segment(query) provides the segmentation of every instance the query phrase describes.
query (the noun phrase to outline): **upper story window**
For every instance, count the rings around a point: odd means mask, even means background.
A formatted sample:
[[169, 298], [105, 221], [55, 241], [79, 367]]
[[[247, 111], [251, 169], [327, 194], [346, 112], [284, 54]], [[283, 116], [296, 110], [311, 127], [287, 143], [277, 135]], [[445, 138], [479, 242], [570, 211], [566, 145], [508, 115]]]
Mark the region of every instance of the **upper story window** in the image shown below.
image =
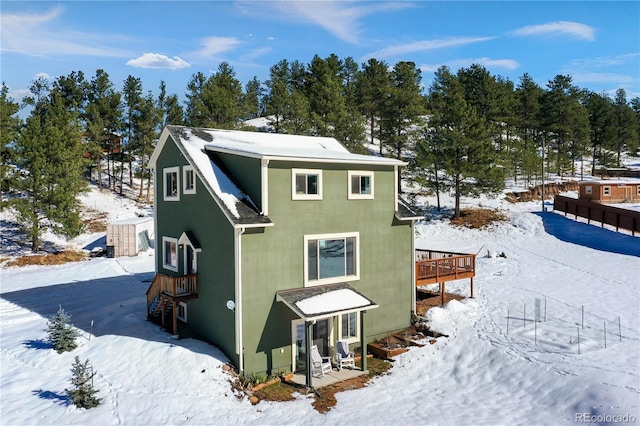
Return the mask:
[[316, 235], [309, 235], [304, 237], [305, 247], [305, 285], [316, 285], [358, 280], [359, 276], [359, 233]]
[[292, 200], [322, 200], [322, 170], [300, 169], [292, 169]]
[[587, 185], [586, 187], [585, 185], [585, 194], [592, 194], [592, 187], [591, 185]]
[[162, 236], [163, 246], [163, 268], [176, 272], [178, 272], [178, 241], [176, 238], [166, 237]]
[[608, 196], [612, 195], [611, 194], [611, 187], [609, 186], [603, 186], [603, 195]]
[[348, 174], [348, 199], [374, 199], [374, 173], [366, 171], [349, 171]]
[[195, 170], [194, 170], [193, 166], [183, 166], [183, 194], [195, 194], [196, 192]]
[[172, 167], [163, 169], [164, 179], [164, 201], [179, 201], [180, 197], [179, 190], [179, 167]]

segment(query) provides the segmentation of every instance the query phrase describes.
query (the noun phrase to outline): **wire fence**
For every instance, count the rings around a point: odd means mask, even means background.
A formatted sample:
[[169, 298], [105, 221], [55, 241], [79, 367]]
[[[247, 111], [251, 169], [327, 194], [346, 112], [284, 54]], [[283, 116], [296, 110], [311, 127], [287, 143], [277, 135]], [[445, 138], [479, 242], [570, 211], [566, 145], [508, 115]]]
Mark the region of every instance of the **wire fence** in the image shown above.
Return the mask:
[[535, 298], [532, 303], [510, 304], [507, 310], [505, 318], [506, 335], [519, 338], [531, 343], [542, 350], [550, 352], [582, 353], [595, 350], [604, 349], [619, 343], [628, 338], [637, 338], [637, 332], [624, 326], [624, 319], [621, 315], [617, 315], [613, 318], [608, 318], [586, 311], [584, 306], [577, 308], [565, 305], [552, 307], [548, 305], [546, 298]]

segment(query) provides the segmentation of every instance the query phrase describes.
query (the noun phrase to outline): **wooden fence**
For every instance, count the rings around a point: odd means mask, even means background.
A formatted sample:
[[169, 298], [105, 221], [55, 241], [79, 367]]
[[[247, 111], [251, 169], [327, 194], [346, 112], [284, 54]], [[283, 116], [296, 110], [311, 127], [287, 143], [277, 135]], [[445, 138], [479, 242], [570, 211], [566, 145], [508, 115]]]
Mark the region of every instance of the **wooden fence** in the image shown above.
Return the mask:
[[582, 200], [556, 195], [554, 199], [554, 210], [564, 212], [565, 216], [569, 214], [582, 217], [587, 219], [587, 223], [591, 223], [591, 221], [599, 222], [603, 228], [605, 224], [616, 227], [616, 231], [623, 229], [630, 231], [635, 236], [636, 232], [640, 232], [640, 212], [606, 205], [590, 201]]

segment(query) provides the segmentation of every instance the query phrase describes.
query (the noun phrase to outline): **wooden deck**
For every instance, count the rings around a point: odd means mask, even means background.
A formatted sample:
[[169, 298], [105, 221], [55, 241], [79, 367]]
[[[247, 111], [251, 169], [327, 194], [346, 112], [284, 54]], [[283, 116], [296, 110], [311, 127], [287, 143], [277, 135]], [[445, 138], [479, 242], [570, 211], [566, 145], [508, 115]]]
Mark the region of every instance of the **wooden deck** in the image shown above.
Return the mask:
[[463, 279], [470, 279], [471, 283], [471, 296], [473, 299], [473, 279], [475, 275], [476, 255], [472, 254], [415, 249], [415, 285], [418, 287], [431, 284], [439, 284], [442, 297], [442, 304], [444, 304], [445, 282]]

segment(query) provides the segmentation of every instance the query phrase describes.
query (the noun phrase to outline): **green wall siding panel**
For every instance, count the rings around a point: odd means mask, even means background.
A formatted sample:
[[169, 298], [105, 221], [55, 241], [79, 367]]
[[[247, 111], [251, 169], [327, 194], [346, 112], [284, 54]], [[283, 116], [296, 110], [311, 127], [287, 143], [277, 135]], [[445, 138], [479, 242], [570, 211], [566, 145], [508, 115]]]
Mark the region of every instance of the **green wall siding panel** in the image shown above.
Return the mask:
[[[182, 194], [182, 166], [188, 164], [175, 144], [169, 139], [157, 161], [155, 193], [157, 222], [156, 245], [156, 255], [157, 271], [169, 275], [184, 275], [184, 249], [180, 249], [178, 254], [179, 274], [163, 269], [162, 246], [162, 236], [177, 238], [185, 231], [191, 231], [203, 249], [197, 256], [199, 298], [188, 301], [188, 325], [201, 336], [216, 345], [237, 365], [238, 357], [235, 353], [235, 313], [226, 308], [226, 300], [235, 300], [234, 248], [234, 230], [198, 177], [196, 183], [196, 194]], [[163, 201], [163, 168], [181, 166], [179, 202]]]
[[224, 153], [217, 154], [225, 166], [230, 172], [235, 180], [260, 210], [262, 208], [261, 175], [261, 159], [245, 157]]
[[[368, 341], [410, 325], [413, 257], [412, 248], [412, 230], [409, 222], [398, 222], [394, 216], [395, 199], [394, 186], [395, 179], [393, 167], [364, 168], [359, 169], [374, 172], [374, 200], [348, 200], [348, 170], [359, 170], [354, 167], [328, 164], [314, 164], [308, 165], [271, 161], [269, 165], [269, 216], [275, 225], [257, 233], [244, 234], [242, 238], [243, 288], [243, 331], [245, 366], [246, 372], [273, 371], [291, 368], [291, 322], [295, 317], [283, 303], [275, 301], [275, 293], [280, 290], [304, 287], [304, 235], [355, 232], [360, 233], [360, 280], [349, 283], [381, 306], [365, 314], [365, 327]], [[316, 201], [291, 200], [291, 168], [323, 168], [323, 199]], [[264, 328], [254, 326], [267, 323]]]
[[[156, 209], [157, 217], [156, 252], [157, 270], [162, 273], [175, 274], [162, 268], [162, 235], [177, 238], [185, 231], [192, 231], [203, 248], [198, 256], [199, 298], [188, 302], [188, 323], [197, 333], [220, 348], [237, 367], [240, 361], [235, 352], [235, 313], [226, 308], [226, 300], [234, 300], [242, 312], [243, 360], [245, 374], [292, 370], [292, 321], [296, 319], [292, 311], [276, 299], [276, 291], [304, 287], [304, 235], [359, 232], [360, 279], [348, 283], [381, 306], [364, 315], [367, 342], [409, 326], [413, 286], [411, 279], [413, 266], [411, 223], [395, 220], [395, 175], [393, 166], [370, 166], [293, 162], [270, 160], [268, 172], [269, 217], [275, 226], [260, 228], [247, 228], [241, 236], [242, 300], [235, 300], [234, 249], [234, 230], [201, 181], [197, 179], [197, 194], [180, 194], [180, 202], [163, 202], [163, 168], [186, 165], [186, 161], [170, 138], [157, 161], [156, 176]], [[261, 160], [226, 154], [218, 154], [225, 166], [257, 205], [261, 206]], [[323, 169], [323, 200], [292, 200], [292, 168]], [[348, 200], [348, 170], [374, 171], [374, 200]], [[181, 251], [179, 275], [184, 272]], [[334, 327], [334, 339], [338, 331]]]

